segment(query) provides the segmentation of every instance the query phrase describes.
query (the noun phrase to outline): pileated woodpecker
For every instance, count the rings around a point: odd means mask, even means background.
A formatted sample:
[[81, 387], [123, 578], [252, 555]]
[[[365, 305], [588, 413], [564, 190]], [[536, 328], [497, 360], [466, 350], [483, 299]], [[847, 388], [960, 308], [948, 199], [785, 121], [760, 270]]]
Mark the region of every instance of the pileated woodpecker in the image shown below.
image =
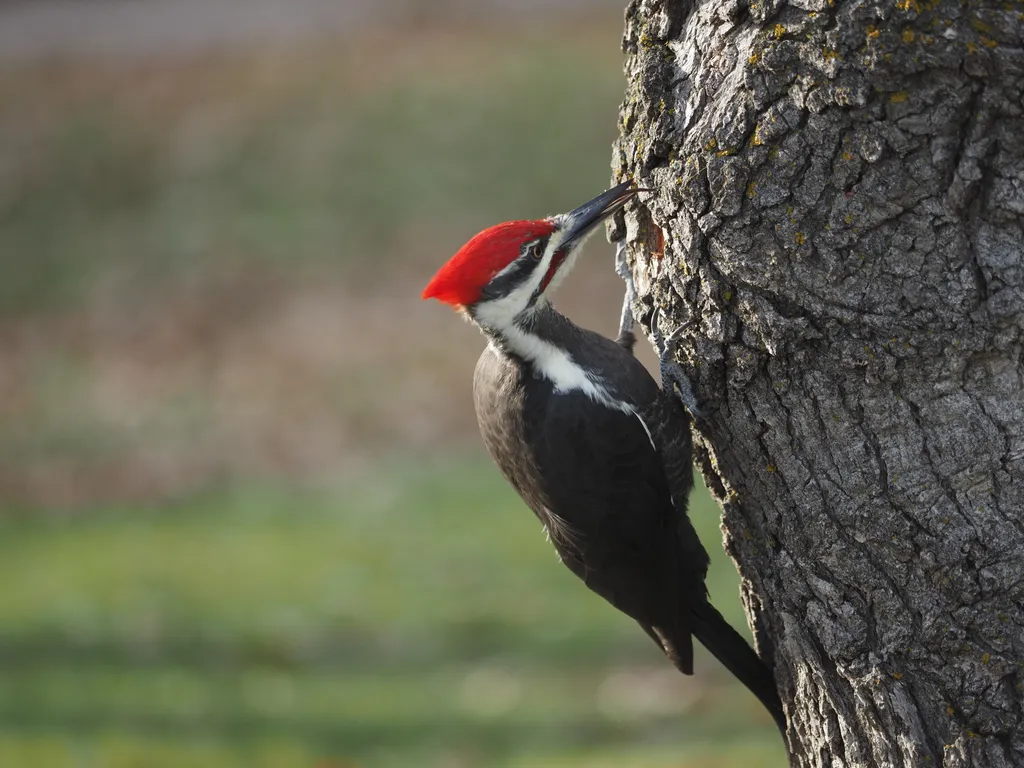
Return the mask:
[[554, 309], [547, 297], [571, 269], [584, 241], [604, 220], [624, 206], [638, 191], [628, 182], [612, 188], [569, 213], [538, 220], [501, 223], [477, 234], [434, 276], [421, 295], [455, 306], [481, 329], [489, 341], [476, 366], [473, 397], [484, 442], [497, 466], [541, 521], [562, 562], [591, 589], [637, 622], [683, 674], [693, 674], [693, 636], [757, 696], [785, 735], [786, 722], [772, 673], [708, 600], [705, 582], [709, 559], [686, 513], [692, 483], [690, 418], [670, 390], [686, 380], [663, 361], [664, 392], [632, 353], [631, 278], [621, 257], [617, 265], [628, 286], [618, 342], [579, 327]]

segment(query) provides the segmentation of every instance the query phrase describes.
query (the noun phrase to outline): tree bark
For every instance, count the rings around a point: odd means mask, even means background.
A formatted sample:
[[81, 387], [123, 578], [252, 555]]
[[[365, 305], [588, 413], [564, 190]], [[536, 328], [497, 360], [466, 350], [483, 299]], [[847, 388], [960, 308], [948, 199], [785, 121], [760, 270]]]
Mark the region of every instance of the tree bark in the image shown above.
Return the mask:
[[626, 218], [630, 257], [640, 294], [635, 310], [648, 332], [655, 305], [663, 332], [683, 329], [673, 353], [692, 379], [705, 417], [695, 426], [698, 464], [723, 507], [725, 544], [744, 577], [743, 597], [761, 654], [774, 668], [789, 718], [792, 761], [799, 766], [1024, 766], [1024, 374], [1022, 368], [1024, 305], [1024, 3], [937, 0], [633, 0], [626, 12], [627, 89], [613, 161], [616, 175], [654, 189]]

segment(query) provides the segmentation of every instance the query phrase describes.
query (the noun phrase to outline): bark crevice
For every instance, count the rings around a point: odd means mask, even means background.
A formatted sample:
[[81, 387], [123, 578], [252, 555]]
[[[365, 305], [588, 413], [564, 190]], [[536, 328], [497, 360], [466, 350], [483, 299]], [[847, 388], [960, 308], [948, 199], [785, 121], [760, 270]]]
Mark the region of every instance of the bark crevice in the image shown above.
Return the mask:
[[794, 762], [802, 766], [1024, 766], [1024, 389], [1024, 10], [993, 2], [945, 0], [760, 0], [726, 3], [635, 0], [626, 14], [627, 89], [613, 161], [616, 174], [657, 190], [625, 222], [642, 319], [656, 306], [663, 333], [689, 324], [673, 354], [693, 380], [706, 418], [696, 426], [698, 465], [722, 506], [726, 547], [744, 578], [743, 596], [759, 648], [775, 668], [789, 716]]

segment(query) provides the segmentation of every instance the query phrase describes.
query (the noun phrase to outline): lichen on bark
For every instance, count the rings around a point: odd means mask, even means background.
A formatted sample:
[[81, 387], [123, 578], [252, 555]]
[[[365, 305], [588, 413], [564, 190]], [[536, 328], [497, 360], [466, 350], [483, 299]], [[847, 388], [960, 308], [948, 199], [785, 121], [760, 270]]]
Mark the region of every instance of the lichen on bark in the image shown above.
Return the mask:
[[779, 0], [729, 1], [636, 0], [627, 7], [624, 46], [628, 84], [613, 159], [614, 174], [655, 190], [626, 218], [631, 263], [639, 288], [637, 315], [649, 324], [656, 304], [664, 332], [687, 325], [673, 354], [692, 377], [705, 417], [696, 427], [699, 467], [723, 506], [725, 543], [744, 577], [744, 597], [760, 651], [773, 666], [789, 713], [792, 760], [800, 766], [1024, 766], [1024, 291], [1024, 3], [940, 0]]

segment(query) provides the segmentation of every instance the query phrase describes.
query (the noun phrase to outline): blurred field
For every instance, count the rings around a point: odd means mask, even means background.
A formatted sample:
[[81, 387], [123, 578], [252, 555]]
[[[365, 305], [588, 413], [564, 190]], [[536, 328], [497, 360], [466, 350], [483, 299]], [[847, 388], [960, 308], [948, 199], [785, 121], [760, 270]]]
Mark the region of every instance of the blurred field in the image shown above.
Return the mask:
[[[366, 34], [356, 43], [132, 63], [71, 61], [8, 67], [0, 71], [0, 255], [5, 280], [0, 281], [0, 415], [7, 427], [0, 438], [0, 497], [64, 506], [119, 493], [144, 500], [240, 474], [336, 475], [340, 465], [359, 465], [378, 448], [416, 451], [476, 436], [466, 399], [480, 336], [439, 308], [418, 301], [419, 290], [436, 267], [472, 233], [490, 221], [567, 210], [606, 185], [614, 107], [622, 94], [615, 25], [580, 21], [543, 32], [527, 26], [503, 36], [482, 29], [427, 31], [402, 41]], [[566, 307], [612, 331], [620, 293], [605, 253], [580, 270], [566, 296]]]
[[[0, 579], [20, 587], [0, 594], [0, 613], [9, 627], [2, 644], [8, 671], [0, 701], [0, 765], [68, 766], [539, 765], [770, 765], [779, 748], [774, 729], [753, 698], [727, 684], [721, 671], [705, 658], [695, 682], [673, 672], [637, 628], [583, 589], [558, 565], [537, 526], [482, 460], [443, 461], [351, 485], [343, 493], [254, 486], [213, 493], [164, 509], [99, 509], [72, 522], [16, 521], [3, 526]], [[735, 572], [720, 557], [709, 585], [716, 596], [735, 591]], [[706, 503], [697, 510], [704, 532], [714, 537], [714, 510]], [[734, 738], [737, 722], [747, 722], [744, 739]], [[743, 621], [733, 601], [731, 619]]]
[[[0, 766], [320, 766], [783, 766], [775, 729], [756, 703], [706, 657], [694, 680], [675, 674], [638, 629], [583, 589], [560, 567], [532, 517], [481, 456], [468, 392], [480, 335], [440, 307], [418, 301], [419, 287], [467, 236], [495, 220], [566, 210], [605, 187], [621, 84], [618, 13], [579, 18], [369, 31], [344, 39], [132, 59], [81, 56], [7, 62], [0, 69], [0, 661]], [[560, 305], [585, 324], [611, 333], [621, 293], [607, 246], [597, 241], [565, 290]], [[742, 626], [734, 568], [720, 553], [716, 508], [703, 496], [693, 512], [715, 561], [710, 591], [731, 620]]]

